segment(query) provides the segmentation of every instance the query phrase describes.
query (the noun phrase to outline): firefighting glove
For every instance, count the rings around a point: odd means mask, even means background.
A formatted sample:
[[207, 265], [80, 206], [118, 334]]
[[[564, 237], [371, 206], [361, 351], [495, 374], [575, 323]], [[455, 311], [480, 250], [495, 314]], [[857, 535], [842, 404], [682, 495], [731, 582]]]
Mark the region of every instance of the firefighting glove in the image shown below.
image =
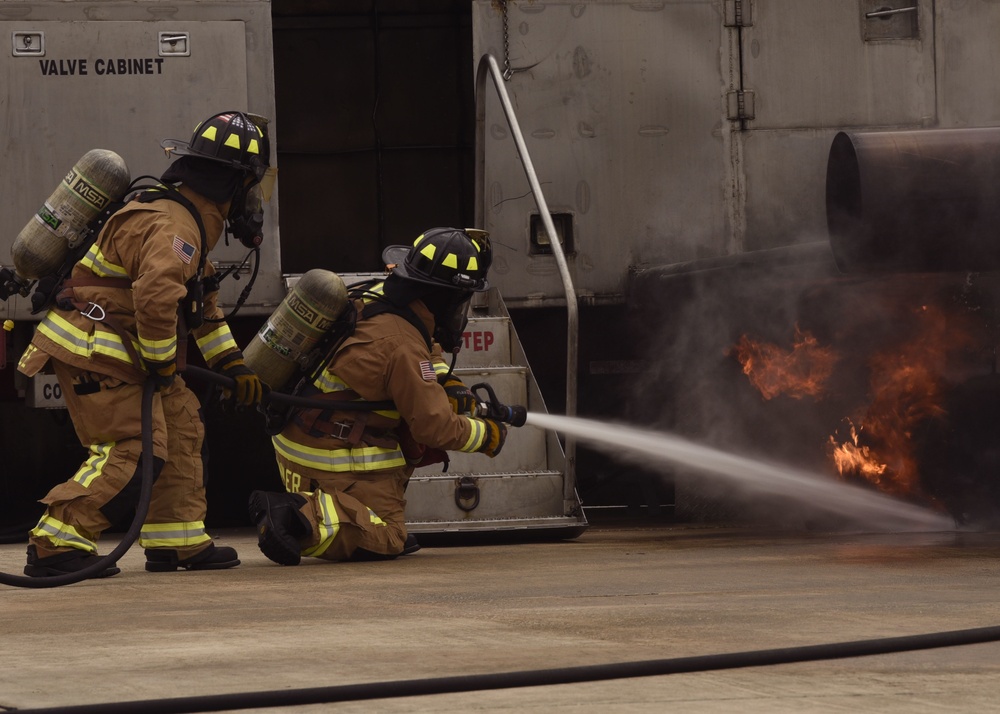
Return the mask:
[[173, 360], [163, 361], [145, 360], [147, 370], [149, 379], [154, 383], [157, 391], [161, 391], [170, 387], [174, 380], [176, 375], [176, 362]]
[[482, 419], [481, 422], [485, 425], [487, 432], [486, 436], [478, 451], [492, 458], [499, 454], [505, 442], [507, 434], [507, 427], [501, 422], [495, 421], [491, 419]]
[[223, 397], [232, 401], [241, 406], [247, 407], [259, 405], [263, 396], [265, 387], [259, 376], [246, 366], [242, 357], [238, 352], [224, 359], [214, 367], [219, 373], [234, 380], [236, 384], [231, 388], [223, 388]]
[[444, 388], [454, 412], [458, 414], [474, 415], [475, 413], [477, 402], [475, 395], [467, 386], [454, 376], [450, 375], [444, 378], [438, 378]]

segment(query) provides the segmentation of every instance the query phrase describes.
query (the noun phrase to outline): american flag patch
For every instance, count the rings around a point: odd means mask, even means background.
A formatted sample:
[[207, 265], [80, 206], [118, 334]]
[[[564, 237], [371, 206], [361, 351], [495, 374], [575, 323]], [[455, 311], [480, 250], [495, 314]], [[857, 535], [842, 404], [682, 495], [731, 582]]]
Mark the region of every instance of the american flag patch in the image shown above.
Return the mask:
[[179, 236], [175, 235], [172, 244], [173, 250], [185, 264], [190, 264], [191, 261], [195, 253], [195, 247], [181, 239]]
[[421, 361], [419, 365], [422, 378], [426, 381], [436, 381], [436, 375], [433, 366], [430, 361]]

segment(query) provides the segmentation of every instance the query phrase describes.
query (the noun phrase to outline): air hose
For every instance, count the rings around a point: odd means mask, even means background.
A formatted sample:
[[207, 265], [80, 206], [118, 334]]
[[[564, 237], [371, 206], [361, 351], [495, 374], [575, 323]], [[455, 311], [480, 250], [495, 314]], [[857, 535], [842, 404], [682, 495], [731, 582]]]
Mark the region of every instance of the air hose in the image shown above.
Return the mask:
[[145, 714], [172, 714], [297, 706], [325, 703], [384, 699], [601, 681], [849, 658], [992, 642], [1000, 640], [1000, 627], [995, 626], [898, 637], [698, 656], [545, 669], [408, 680], [400, 680], [288, 690], [275, 690], [189, 697], [17, 710], [29, 714], [120, 714], [138, 712]]
[[48, 588], [71, 584], [93, 577], [107, 568], [113, 566], [133, 544], [138, 537], [147, 513], [151, 498], [153, 479], [152, 405], [156, 386], [150, 379], [144, 383], [141, 408], [142, 430], [141, 488], [135, 515], [129, 528], [118, 545], [108, 554], [99, 558], [89, 565], [79, 570], [61, 575], [42, 577], [19, 576], [0, 572], [0, 584], [31, 588]]

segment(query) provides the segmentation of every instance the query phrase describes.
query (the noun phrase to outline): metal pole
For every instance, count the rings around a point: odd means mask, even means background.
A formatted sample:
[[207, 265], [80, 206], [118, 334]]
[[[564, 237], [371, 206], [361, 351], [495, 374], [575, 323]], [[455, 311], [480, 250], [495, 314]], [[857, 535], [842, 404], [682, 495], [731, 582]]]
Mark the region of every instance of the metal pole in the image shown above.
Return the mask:
[[[547, 232], [560, 274], [566, 299], [567, 315], [566, 416], [576, 416], [578, 368], [578, 343], [579, 323], [577, 298], [570, 274], [563, 247], [560, 242], [534, 169], [496, 60], [491, 54], [484, 54], [478, 64], [476, 82], [476, 164], [475, 168], [476, 208], [476, 225], [485, 229], [485, 140], [486, 130], [485, 87], [487, 74], [491, 77], [499, 99], [544, 226]], [[575, 440], [567, 435], [565, 440], [566, 470], [564, 484], [564, 503], [575, 503]]]

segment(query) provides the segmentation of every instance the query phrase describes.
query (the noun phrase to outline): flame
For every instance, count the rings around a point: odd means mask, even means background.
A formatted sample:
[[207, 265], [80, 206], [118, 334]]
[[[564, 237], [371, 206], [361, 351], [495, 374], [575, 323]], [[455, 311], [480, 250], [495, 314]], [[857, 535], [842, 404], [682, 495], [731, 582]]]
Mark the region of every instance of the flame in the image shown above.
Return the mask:
[[[836, 432], [827, 438], [827, 453], [841, 479], [863, 479], [888, 494], [922, 496], [915, 430], [930, 419], [938, 419], [947, 415], [944, 407], [947, 383], [943, 376], [947, 370], [949, 356], [972, 344], [972, 336], [961, 321], [949, 320], [945, 309], [923, 304], [915, 313], [917, 329], [910, 338], [874, 354], [868, 362], [870, 403], [857, 411], [860, 416], [844, 419], [849, 428], [846, 435]], [[796, 326], [794, 344], [790, 350], [742, 336], [729, 353], [735, 354], [748, 378], [767, 401], [781, 394], [798, 399], [805, 397], [820, 399], [827, 393], [826, 384], [838, 359], [833, 348], [820, 346], [812, 335]]]
[[929, 306], [920, 306], [918, 318], [922, 326], [918, 334], [910, 340], [874, 355], [870, 362], [870, 402], [857, 430], [851, 423], [850, 437], [838, 446], [835, 436], [830, 436], [831, 456], [842, 479], [857, 476], [863, 477], [884, 492], [892, 494], [920, 494], [920, 473], [913, 431], [927, 420], [945, 416], [944, 403], [946, 384], [941, 375], [945, 372], [949, 353], [969, 342], [963, 334], [952, 329], [943, 311]]
[[819, 400], [825, 393], [825, 385], [837, 360], [837, 356], [831, 348], [820, 346], [817, 339], [807, 332], [802, 331], [796, 324], [792, 349], [788, 350], [770, 343], [755, 341], [744, 334], [730, 352], [735, 354], [750, 382], [758, 389], [766, 401], [783, 394], [798, 400], [808, 396]]

